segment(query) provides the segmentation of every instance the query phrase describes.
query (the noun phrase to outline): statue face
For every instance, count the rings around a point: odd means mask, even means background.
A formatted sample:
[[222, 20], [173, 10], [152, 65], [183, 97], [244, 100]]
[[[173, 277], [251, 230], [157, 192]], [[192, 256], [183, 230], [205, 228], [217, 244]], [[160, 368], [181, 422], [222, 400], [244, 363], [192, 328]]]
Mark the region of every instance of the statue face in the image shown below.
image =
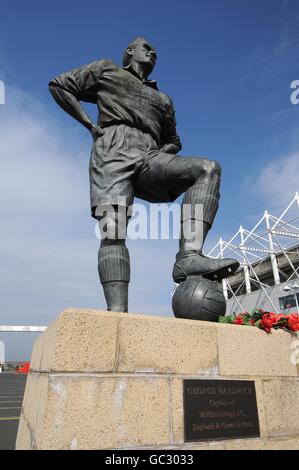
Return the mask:
[[152, 71], [155, 65], [157, 56], [155, 49], [148, 42], [144, 41], [141, 41], [136, 44], [134, 48], [129, 47], [127, 51], [130, 53], [131, 57], [131, 62], [135, 61], [146, 66], [148, 70]]

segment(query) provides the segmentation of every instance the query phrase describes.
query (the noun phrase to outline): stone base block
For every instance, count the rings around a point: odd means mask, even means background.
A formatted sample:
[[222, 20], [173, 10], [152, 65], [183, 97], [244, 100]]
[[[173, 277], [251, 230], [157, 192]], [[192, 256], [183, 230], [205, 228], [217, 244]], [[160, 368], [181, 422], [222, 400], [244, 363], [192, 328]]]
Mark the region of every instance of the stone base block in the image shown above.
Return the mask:
[[[299, 337], [283, 331], [275, 331], [270, 335], [256, 328], [170, 318], [76, 309], [66, 309], [35, 342], [22, 410], [16, 446], [17, 449], [231, 449], [299, 449], [299, 390], [298, 369], [291, 359], [294, 342]], [[255, 381], [261, 438], [237, 439], [214, 442], [184, 443], [183, 380], [188, 379], [235, 379]]]

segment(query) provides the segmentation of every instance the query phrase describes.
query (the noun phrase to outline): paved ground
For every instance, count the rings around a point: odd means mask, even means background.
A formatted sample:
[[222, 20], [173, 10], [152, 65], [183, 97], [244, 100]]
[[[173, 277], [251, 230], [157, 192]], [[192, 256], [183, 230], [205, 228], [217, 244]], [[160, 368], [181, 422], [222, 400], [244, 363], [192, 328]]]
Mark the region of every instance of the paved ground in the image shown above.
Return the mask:
[[0, 376], [0, 450], [10, 450], [14, 449], [22, 403], [27, 376], [26, 375], [10, 373], [1, 373]]

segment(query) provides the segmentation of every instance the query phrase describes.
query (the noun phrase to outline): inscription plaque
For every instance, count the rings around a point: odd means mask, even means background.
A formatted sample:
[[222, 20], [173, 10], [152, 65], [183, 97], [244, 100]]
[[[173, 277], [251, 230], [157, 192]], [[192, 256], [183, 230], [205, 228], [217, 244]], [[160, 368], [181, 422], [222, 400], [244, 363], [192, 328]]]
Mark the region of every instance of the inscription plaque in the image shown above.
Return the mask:
[[184, 380], [184, 422], [185, 442], [224, 439], [259, 437], [260, 433], [255, 386], [255, 381], [227, 380]]

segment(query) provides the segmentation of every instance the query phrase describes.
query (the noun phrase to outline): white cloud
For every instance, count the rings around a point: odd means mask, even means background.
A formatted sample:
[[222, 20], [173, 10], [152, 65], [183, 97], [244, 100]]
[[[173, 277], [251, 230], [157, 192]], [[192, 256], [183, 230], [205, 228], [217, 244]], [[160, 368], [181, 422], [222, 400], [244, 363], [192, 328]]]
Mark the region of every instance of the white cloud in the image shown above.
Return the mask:
[[254, 191], [264, 200], [265, 208], [279, 209], [283, 209], [285, 205], [289, 203], [293, 197], [295, 192], [299, 190], [299, 183], [298, 179], [299, 171], [299, 152], [295, 152], [279, 158], [278, 158], [267, 164], [258, 177], [256, 182], [254, 185]]
[[20, 90], [8, 88], [8, 102], [0, 110], [0, 155], [1, 171], [0, 194], [1, 238], [0, 252], [1, 260], [0, 267], [1, 279], [0, 314], [1, 322], [20, 323], [47, 323], [58, 313], [57, 309], [78, 302], [81, 294], [81, 303], [88, 302], [95, 297], [89, 286], [92, 285], [92, 264], [93, 245], [97, 244], [93, 236], [93, 225], [89, 219], [88, 198], [88, 154], [87, 145], [80, 144], [79, 135], [71, 130], [60, 128], [49, 115], [50, 111], [37, 100]]
[[67, 141], [66, 134], [47, 115], [47, 110], [42, 108], [40, 103], [20, 91], [8, 89], [7, 104], [0, 109], [0, 144], [1, 177], [0, 196], [1, 210], [17, 210], [16, 214], [32, 215], [32, 213], [46, 214], [50, 217], [56, 214], [83, 210], [86, 205], [86, 196], [85, 191], [88, 184], [82, 184], [82, 177], [85, 169], [87, 173], [86, 152], [79, 143], [79, 138], [71, 144]]

